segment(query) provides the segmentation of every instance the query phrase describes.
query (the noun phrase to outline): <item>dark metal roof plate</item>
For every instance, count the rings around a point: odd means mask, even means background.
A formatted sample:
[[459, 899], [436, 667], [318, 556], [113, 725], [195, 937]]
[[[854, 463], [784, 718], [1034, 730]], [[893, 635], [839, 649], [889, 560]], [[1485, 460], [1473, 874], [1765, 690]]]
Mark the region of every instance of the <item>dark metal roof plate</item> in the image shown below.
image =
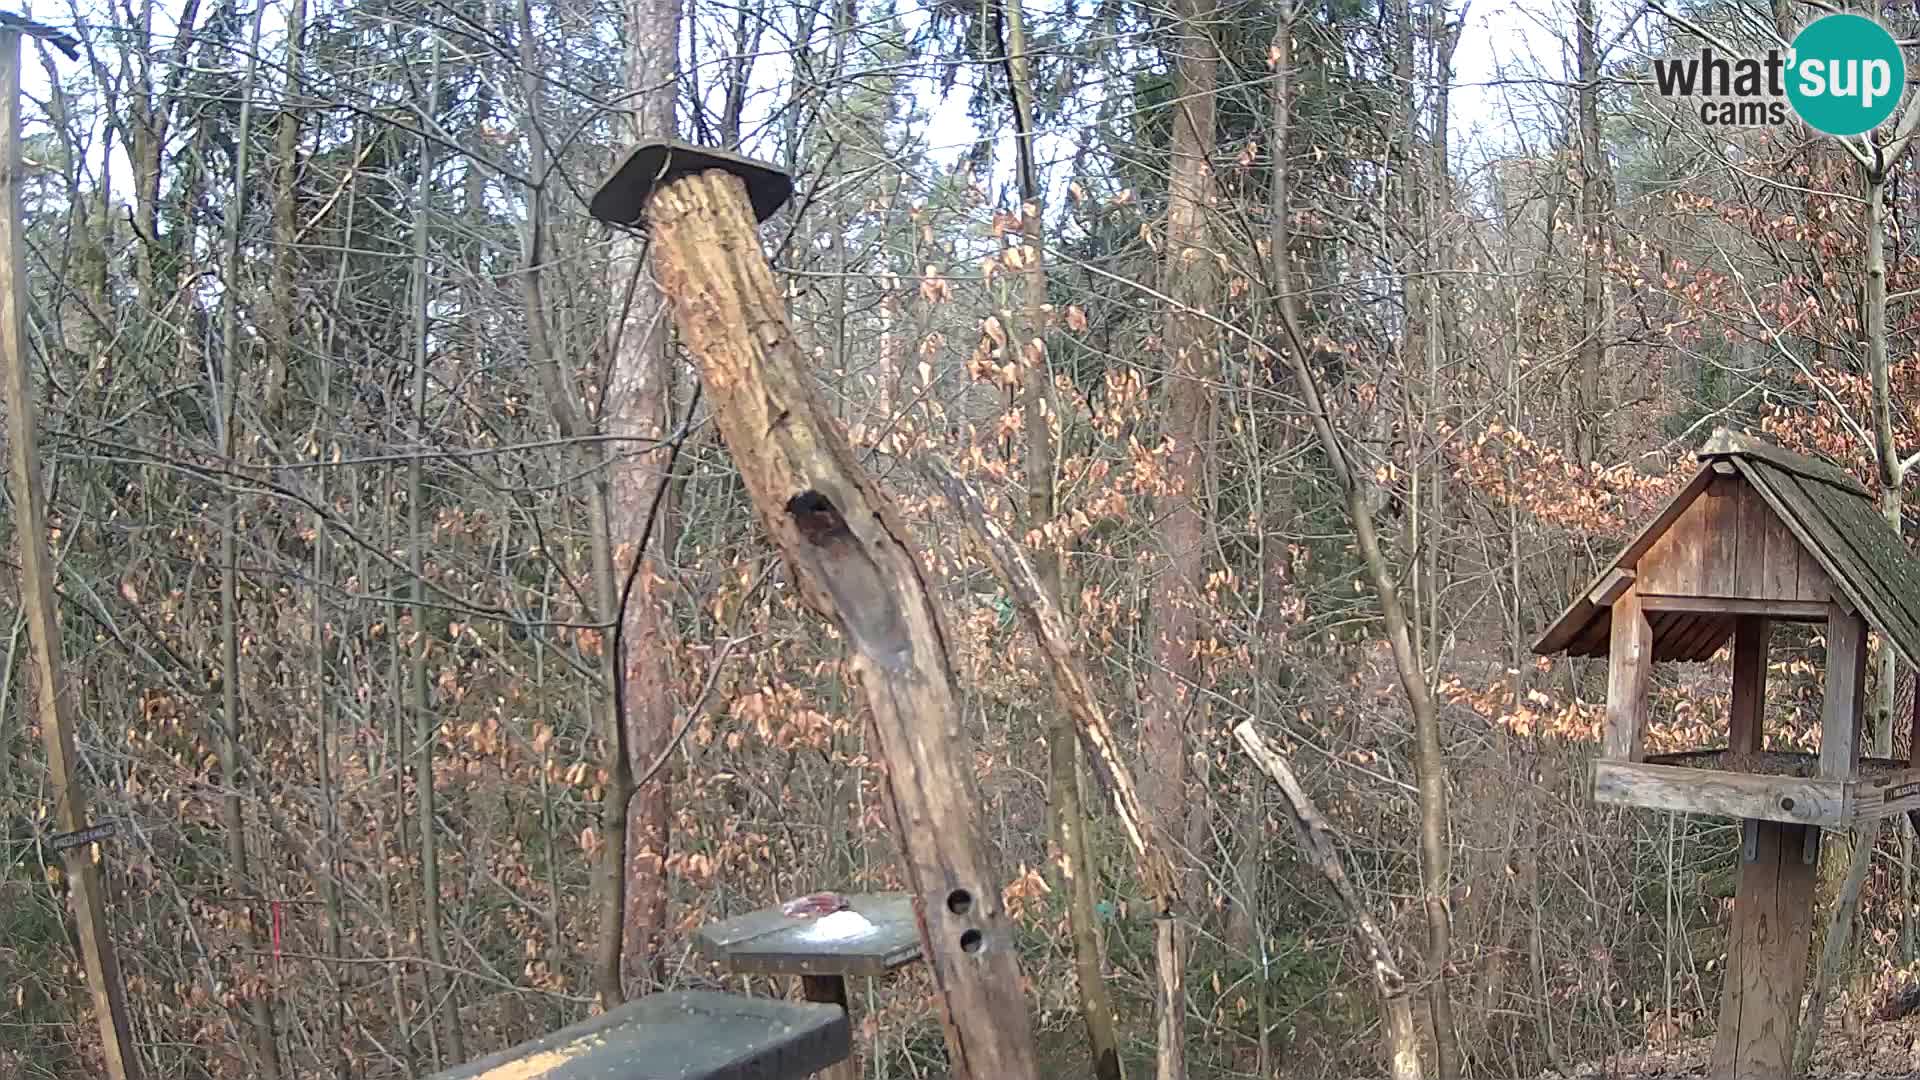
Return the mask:
[[675, 178], [714, 169], [730, 173], [744, 180], [757, 222], [765, 222], [787, 202], [795, 189], [790, 175], [775, 166], [735, 154], [672, 140], [656, 140], [637, 145], [592, 196], [588, 207], [593, 218], [612, 224], [645, 227], [646, 201], [657, 188]]

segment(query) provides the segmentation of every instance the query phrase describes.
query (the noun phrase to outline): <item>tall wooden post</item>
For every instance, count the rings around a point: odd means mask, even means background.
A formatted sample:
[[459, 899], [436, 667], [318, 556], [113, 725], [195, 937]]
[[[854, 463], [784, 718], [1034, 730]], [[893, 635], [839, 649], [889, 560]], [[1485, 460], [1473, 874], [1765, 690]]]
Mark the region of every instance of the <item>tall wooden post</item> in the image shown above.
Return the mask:
[[[85, 792], [76, 775], [76, 749], [70, 703], [66, 693], [53, 586], [54, 569], [47, 541], [25, 323], [20, 185], [23, 166], [20, 128], [21, 32], [0, 25], [0, 107], [6, 111], [0, 144], [0, 351], [6, 368], [5, 393], [10, 445], [9, 480], [14, 503], [21, 595], [33, 662], [32, 685], [47, 756], [56, 822], [62, 832], [75, 833], [89, 827]], [[67, 847], [63, 858], [88, 983], [110, 1080], [138, 1080], [142, 1073], [131, 1035], [122, 981], [108, 929], [99, 869], [92, 860], [89, 843]]]
[[[1742, 823], [1742, 847], [1712, 1072], [1716, 1080], [1757, 1080], [1789, 1076], [1810, 937], [1814, 888], [1816, 881], [1818, 827], [1747, 818]], [[1764, 751], [1764, 711], [1767, 649], [1771, 626], [1765, 617], [1742, 616], [1736, 620], [1729, 748], [1734, 754]], [[1830, 666], [1829, 681], [1844, 677]]]
[[1818, 826], [1747, 819], [1743, 827], [1743, 852], [1727, 946], [1728, 957], [1711, 1075], [1717, 1080], [1778, 1080], [1791, 1075], [1792, 1054], [1807, 963], [1818, 861], [1806, 859], [1810, 844], [1818, 834]]
[[1605, 757], [1612, 760], [1639, 761], [1643, 756], [1647, 693], [1653, 660], [1653, 638], [1651, 628], [1637, 591], [1630, 589], [1613, 602], [1609, 659], [1609, 679], [1604, 734]]
[[653, 266], [700, 371], [718, 428], [763, 523], [806, 602], [833, 623], [852, 647], [852, 664], [865, 692], [887, 771], [893, 812], [929, 965], [939, 990], [953, 1076], [980, 1080], [1033, 1080], [1038, 1074], [1025, 989], [1002, 894], [1005, 878], [980, 821], [978, 791], [956, 694], [942, 619], [925, 568], [895, 507], [859, 464], [839, 420], [825, 407], [805, 353], [794, 338], [755, 228], [792, 190], [784, 174], [757, 163], [672, 142], [642, 146], [593, 198], [594, 216], [624, 224], [645, 222], [653, 234]]

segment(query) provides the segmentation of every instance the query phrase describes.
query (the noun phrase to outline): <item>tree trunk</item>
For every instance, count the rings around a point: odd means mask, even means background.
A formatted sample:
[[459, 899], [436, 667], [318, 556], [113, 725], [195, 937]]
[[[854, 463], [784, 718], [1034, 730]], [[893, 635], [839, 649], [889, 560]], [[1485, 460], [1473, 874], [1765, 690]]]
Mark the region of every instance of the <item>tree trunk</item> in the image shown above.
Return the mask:
[[1859, 831], [1845, 877], [1832, 906], [1829, 924], [1818, 952], [1819, 961], [1794, 1044], [1793, 1066], [1794, 1076], [1807, 1076], [1823, 1023], [1831, 987], [1842, 975], [1850, 957], [1859, 899], [1882, 822], [1875, 820], [1863, 823]]
[[[457, 981], [453, 979], [441, 907], [434, 761], [439, 724], [430, 700], [427, 660], [431, 645], [425, 594], [425, 548], [431, 541], [422, 510], [426, 491], [422, 454], [409, 456], [407, 498], [410, 583], [410, 705], [417, 743], [413, 765], [424, 927], [430, 963], [424, 969], [424, 981], [430, 1001], [429, 1023], [438, 1015], [442, 982], [446, 980], [445, 1044], [450, 1061], [466, 1060]], [[414, 339], [412, 406], [413, 437], [416, 447], [430, 446], [426, 423], [431, 292], [429, 255], [432, 221], [433, 143], [422, 137], [414, 226]], [[427, 89], [426, 115], [434, 115], [439, 97], [441, 42], [436, 35]]]
[[1425, 958], [1435, 1002], [1447, 1001], [1446, 962], [1450, 951], [1451, 917], [1448, 907], [1450, 852], [1445, 838], [1448, 819], [1447, 767], [1441, 741], [1437, 708], [1411, 638], [1411, 627], [1399, 598], [1396, 575], [1380, 544], [1360, 478], [1335, 430], [1315, 376], [1307, 362], [1308, 340], [1283, 307], [1283, 323], [1289, 344], [1284, 353], [1293, 371], [1308, 416], [1343, 495], [1344, 506], [1371, 583], [1380, 600], [1387, 637], [1402, 693], [1412, 716], [1414, 731], [1414, 762], [1421, 819], [1420, 849], [1423, 901], [1427, 925]]
[[[618, 542], [618, 561], [634, 579], [626, 606], [614, 615], [621, 620], [619, 644], [628, 766], [639, 773], [667, 748], [675, 713], [673, 682], [674, 631], [659, 589], [672, 545], [667, 524], [674, 516], [663, 504], [654, 533], [646, 535], [649, 510], [662, 484], [671, 500], [671, 479], [659, 441], [666, 435], [672, 412], [672, 360], [665, 302], [643, 262], [644, 244], [623, 232], [616, 236], [610, 276], [618, 307], [611, 332], [608, 427], [618, 461], [611, 474], [612, 527]], [[658, 980], [669, 897], [664, 866], [670, 843], [669, 769], [663, 768], [640, 780], [627, 810], [623, 973], [626, 982], [644, 991], [647, 980]], [[672, 137], [676, 131], [677, 44], [682, 13], [680, 0], [629, 0], [627, 82], [635, 106], [628, 135], [633, 141]]]
[[[80, 768], [55, 603], [56, 569], [48, 543], [31, 372], [26, 337], [26, 300], [21, 183], [22, 176], [20, 40], [18, 30], [0, 29], [0, 109], [5, 109], [0, 174], [0, 363], [4, 363], [10, 490], [22, 612], [32, 656], [31, 694], [46, 752], [53, 820], [61, 832], [71, 833], [92, 826]], [[109, 1080], [140, 1080], [144, 1071], [133, 1038], [122, 979], [106, 914], [103, 875], [92, 857], [94, 844], [81, 844], [66, 849], [62, 863], [68, 879], [85, 979]]]
[[301, 46], [306, 20], [306, 0], [292, 0], [287, 19], [287, 91], [281, 107], [276, 134], [272, 232], [272, 272], [269, 303], [266, 313], [268, 353], [268, 368], [261, 394], [262, 426], [272, 428], [279, 421], [294, 350], [293, 336], [296, 220], [295, 209], [301, 105], [298, 100], [301, 84]]
[[[249, 868], [242, 794], [251, 788], [252, 779], [241, 766], [241, 696], [238, 538], [240, 487], [230, 486], [221, 511], [221, 680], [223, 735], [220, 745], [221, 771], [227, 790], [222, 800], [229, 896], [245, 905], [244, 936], [250, 950], [259, 956], [259, 930], [252, 898], [259, 895]], [[241, 222], [248, 180], [251, 113], [262, 9], [255, 10], [253, 29], [255, 48], [249, 53], [236, 136], [233, 212], [228, 214], [223, 288], [221, 302], [222, 345], [219, 366], [219, 429], [222, 456], [230, 469], [240, 469], [243, 444], [237, 407], [240, 345], [238, 300], [241, 262]], [[278, 1080], [280, 1069], [270, 985], [262, 979], [262, 990], [247, 997], [247, 1020], [253, 1044], [253, 1065], [265, 1080]]]
[[1196, 606], [1205, 574], [1205, 491], [1215, 369], [1204, 308], [1210, 299], [1213, 262], [1207, 239], [1208, 197], [1212, 187], [1209, 164], [1214, 126], [1215, 48], [1205, 25], [1211, 0], [1181, 0], [1174, 110], [1173, 173], [1170, 182], [1164, 281], [1178, 306], [1168, 313], [1163, 335], [1168, 362], [1165, 432], [1175, 442], [1167, 474], [1173, 489], [1162, 529], [1164, 555], [1160, 562], [1160, 600], [1152, 607], [1150, 632], [1153, 661], [1150, 696], [1142, 724], [1145, 797], [1151, 813], [1176, 850], [1187, 842], [1187, 731], [1198, 701], [1193, 691], [1198, 668], [1190, 657], [1199, 619]]
[[1585, 468], [1595, 463], [1600, 452], [1603, 407], [1600, 398], [1600, 375], [1605, 363], [1605, 328], [1602, 324], [1602, 263], [1605, 245], [1601, 221], [1602, 154], [1598, 115], [1599, 65], [1596, 42], [1597, 27], [1594, 0], [1576, 0], [1576, 59], [1579, 81], [1577, 103], [1580, 143], [1579, 221], [1581, 243], [1581, 334], [1577, 362], [1577, 397], [1574, 429], [1576, 465]]
[[[1188, 732], [1199, 728], [1198, 666], [1193, 651], [1206, 572], [1207, 536], [1206, 496], [1216, 373], [1208, 314], [1215, 266], [1208, 239], [1217, 50], [1210, 33], [1213, 0], [1180, 0], [1177, 10], [1172, 157], [1163, 281], [1176, 306], [1168, 312], [1163, 334], [1168, 370], [1165, 432], [1172, 442], [1158, 584], [1148, 621], [1152, 667], [1141, 733], [1146, 803], [1164, 844], [1183, 853], [1182, 864], [1192, 867], [1206, 830], [1205, 803], [1188, 798]], [[1183, 1041], [1184, 1004], [1161, 1001], [1162, 1040]], [[1162, 1057], [1159, 1080], [1180, 1080], [1181, 1059]], [[1190, 868], [1182, 890], [1194, 896], [1203, 879]]]
[[[583, 621], [611, 629], [618, 618], [619, 586], [613, 564], [611, 487], [605, 454], [597, 441], [584, 438], [592, 433], [585, 403], [579, 400], [573, 375], [565, 365], [549, 334], [544, 265], [547, 235], [544, 188], [537, 182], [548, 177], [547, 133], [543, 130], [545, 77], [541, 73], [530, 0], [521, 0], [517, 12], [529, 155], [528, 175], [537, 181], [527, 194], [528, 206], [521, 294], [528, 331], [528, 356], [559, 435], [567, 441], [581, 440], [580, 472], [588, 478], [585, 498], [592, 584]], [[625, 1003], [622, 967], [626, 911], [627, 821], [633, 798], [634, 773], [626, 730], [619, 715], [619, 687], [623, 674], [615, 649], [603, 638], [598, 652], [601, 693], [593, 705], [604, 742], [603, 766], [609, 778], [600, 804], [600, 845], [593, 876], [594, 909], [597, 926], [591, 964], [593, 986], [603, 1009]]]
[[[1422, 678], [1442, 664], [1439, 599], [1441, 592], [1440, 527], [1445, 508], [1446, 473], [1434, 421], [1444, 408], [1440, 387], [1443, 373], [1451, 370], [1450, 329], [1455, 309], [1450, 291], [1451, 269], [1443, 254], [1443, 211], [1450, 208], [1451, 185], [1448, 135], [1451, 64], [1460, 26], [1447, 22], [1444, 2], [1435, 0], [1430, 10], [1430, 39], [1435, 53], [1434, 100], [1430, 143], [1430, 172], [1424, 183], [1425, 262], [1431, 273], [1424, 291], [1425, 411], [1428, 428], [1426, 451], [1429, 458], [1423, 541], [1417, 554], [1423, 565], [1426, 663]], [[1438, 1075], [1444, 1080], [1454, 1080], [1460, 1070], [1458, 1039], [1447, 973], [1450, 914], [1430, 890], [1428, 902], [1429, 938], [1423, 964], [1429, 981]], [[1424, 836], [1428, 822], [1423, 816], [1423, 856], [1445, 867], [1444, 821], [1436, 821], [1438, 838]], [[1428, 889], [1451, 890], [1444, 869]], [[1412, 632], [1418, 637], [1422, 629], [1417, 623]], [[1434, 764], [1438, 760], [1436, 734]]]
[[[333, 999], [331, 1025], [324, 1033], [333, 1049], [331, 1062], [335, 1076], [348, 1076], [347, 1002], [350, 995], [346, 986], [344, 908], [339, 868], [346, 844], [341, 834], [340, 793], [337, 787], [338, 702], [327, 694], [317, 703], [319, 732], [318, 779], [321, 794], [325, 868], [321, 883], [329, 980]], [[331, 325], [319, 351], [314, 426], [316, 452], [332, 443], [335, 434], [332, 392], [335, 379], [336, 326]], [[358, 193], [357, 168], [346, 179], [343, 239], [335, 279], [334, 305], [339, 307], [353, 248], [353, 212]], [[316, 583], [328, 581], [330, 546], [329, 515], [317, 508], [310, 519], [313, 531], [312, 580]], [[315, 586], [312, 599], [312, 632], [315, 643], [325, 642], [328, 610], [326, 589]], [[316, 648], [313, 675], [315, 687], [325, 686], [329, 667], [329, 649]], [[317, 507], [330, 507], [331, 478], [324, 468], [315, 477]], [[360, 129], [355, 126], [351, 160], [358, 160]]]
[[[959, 512], [972, 534], [987, 550], [990, 561], [1045, 656], [1061, 715], [1069, 721], [1060, 738], [1077, 738], [1138, 859], [1141, 876], [1155, 904], [1157, 1000], [1166, 1006], [1158, 1009], [1160, 1024], [1157, 1073], [1184, 1070], [1184, 1045], [1172, 1023], [1184, 1013], [1183, 935], [1177, 922], [1179, 877], [1160, 837], [1151, 828], [1131, 776], [1119, 754], [1112, 730], [1081, 664], [1073, 656], [1064, 620], [1053, 592], [1010, 537], [987, 517], [983, 504], [971, 489], [940, 467], [929, 464], [924, 469], [945, 492], [950, 505]], [[1079, 872], [1071, 865], [1062, 866], [1071, 881]], [[1107, 1067], [1096, 1057], [1096, 1068]]]
[[[1023, 0], [1004, 0], [1010, 87], [1016, 131], [1017, 169], [1021, 204], [1024, 306], [1019, 328], [1010, 339], [1016, 355], [1006, 358], [1021, 371], [1022, 417], [1028, 497], [1026, 524], [1030, 532], [1044, 529], [1055, 515], [1052, 372], [1047, 346], [1047, 274], [1044, 256], [1043, 194], [1035, 160], [1031, 77]], [[1078, 749], [1071, 715], [1057, 703], [1047, 722], [1049, 789], [1058, 871], [1068, 899], [1068, 917], [1082, 1017], [1087, 1033], [1093, 1075], [1100, 1080], [1120, 1080], [1124, 1076], [1096, 918], [1094, 891], [1095, 874], [1078, 774]], [[1042, 535], [1034, 555], [1042, 590], [1057, 609], [1062, 597], [1061, 567], [1051, 540]]]
[[1179, 907], [1179, 876], [1168, 851], [1151, 830], [1149, 813], [1119, 752], [1116, 738], [1082, 665], [1073, 657], [1065, 618], [1018, 545], [987, 517], [983, 504], [970, 487], [930, 461], [922, 467], [944, 491], [950, 505], [960, 513], [969, 530], [986, 549], [990, 561], [1045, 657], [1059, 704], [1076, 725], [1074, 731], [1139, 863], [1142, 877], [1158, 914], [1170, 913]]

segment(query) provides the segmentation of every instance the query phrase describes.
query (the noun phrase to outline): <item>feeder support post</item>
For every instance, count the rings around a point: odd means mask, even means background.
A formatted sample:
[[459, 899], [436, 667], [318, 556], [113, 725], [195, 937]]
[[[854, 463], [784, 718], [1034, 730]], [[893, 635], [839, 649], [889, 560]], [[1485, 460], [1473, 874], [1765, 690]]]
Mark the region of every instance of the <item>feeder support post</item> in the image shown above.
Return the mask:
[[1609, 661], [1609, 676], [1604, 736], [1604, 757], [1613, 760], [1639, 762], [1643, 756], [1647, 693], [1654, 652], [1652, 631], [1637, 592], [1630, 589], [1613, 601]]

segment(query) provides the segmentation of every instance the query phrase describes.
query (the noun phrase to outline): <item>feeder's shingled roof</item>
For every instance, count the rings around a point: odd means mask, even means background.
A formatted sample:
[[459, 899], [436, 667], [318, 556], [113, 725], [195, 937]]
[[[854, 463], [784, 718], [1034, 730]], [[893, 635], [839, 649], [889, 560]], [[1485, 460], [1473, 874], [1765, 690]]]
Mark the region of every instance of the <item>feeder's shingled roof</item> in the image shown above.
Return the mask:
[[[1606, 656], [1610, 637], [1595, 624], [1611, 623], [1611, 607], [1594, 604], [1589, 595], [1617, 569], [1633, 567], [1706, 486], [1718, 461], [1729, 461], [1822, 567], [1853, 608], [1890, 641], [1908, 664], [1920, 666], [1920, 564], [1908, 556], [1898, 534], [1875, 507], [1872, 494], [1847, 472], [1827, 463], [1721, 428], [1696, 453], [1702, 467], [1675, 498], [1568, 607], [1533, 646], [1534, 653]], [[1694, 650], [1677, 648], [1655, 627], [1655, 659], [1705, 659]], [[1714, 635], [1709, 644], [1716, 649], [1723, 636]]]

